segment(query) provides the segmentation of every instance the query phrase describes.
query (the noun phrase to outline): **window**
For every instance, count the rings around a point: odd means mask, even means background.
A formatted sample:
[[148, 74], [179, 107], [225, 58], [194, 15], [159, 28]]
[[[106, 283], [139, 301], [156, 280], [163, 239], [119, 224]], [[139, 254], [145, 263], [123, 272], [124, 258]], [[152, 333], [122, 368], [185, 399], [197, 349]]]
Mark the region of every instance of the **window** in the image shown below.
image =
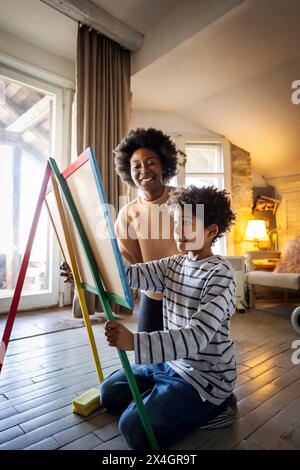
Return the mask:
[[[8, 311], [18, 276], [44, 173], [47, 159], [52, 155], [57, 155], [57, 146], [61, 144], [57, 127], [61, 126], [62, 90], [3, 67], [0, 71], [0, 218], [1, 222], [0, 241], [0, 311]], [[59, 279], [58, 272], [59, 254], [57, 246], [53, 242], [53, 235], [45, 208], [43, 208], [33, 245], [20, 305], [23, 309], [53, 305], [58, 302], [58, 291]]]
[[186, 143], [186, 150], [187, 159], [185, 169], [185, 186], [192, 184], [199, 186], [209, 186], [213, 185], [219, 189], [224, 189], [224, 165], [222, 149], [221, 145], [216, 144]]

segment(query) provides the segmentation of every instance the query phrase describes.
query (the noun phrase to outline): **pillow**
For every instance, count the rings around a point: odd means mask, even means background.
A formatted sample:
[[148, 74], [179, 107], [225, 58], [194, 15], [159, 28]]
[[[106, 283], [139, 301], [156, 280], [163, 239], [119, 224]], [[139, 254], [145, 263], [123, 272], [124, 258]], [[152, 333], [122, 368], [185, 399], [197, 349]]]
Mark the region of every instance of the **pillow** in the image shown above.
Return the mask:
[[300, 273], [300, 236], [299, 236], [287, 241], [283, 248], [283, 255], [281, 259], [278, 263], [274, 271], [274, 272], [287, 273]]

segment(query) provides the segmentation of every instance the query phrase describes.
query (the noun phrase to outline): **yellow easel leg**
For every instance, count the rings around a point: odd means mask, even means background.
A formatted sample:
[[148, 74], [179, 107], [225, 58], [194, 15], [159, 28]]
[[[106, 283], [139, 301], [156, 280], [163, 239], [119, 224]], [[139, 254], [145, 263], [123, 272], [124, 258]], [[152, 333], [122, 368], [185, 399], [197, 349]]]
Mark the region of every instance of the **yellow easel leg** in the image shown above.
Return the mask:
[[55, 178], [53, 174], [51, 174], [51, 180], [53, 188], [57, 206], [62, 224], [63, 229], [69, 255], [72, 273], [73, 273], [74, 281], [78, 296], [80, 305], [83, 315], [84, 322], [87, 330], [89, 341], [93, 356], [100, 384], [104, 378], [102, 369], [97, 349], [93, 332], [91, 325], [88, 311], [83, 289], [81, 283], [79, 272], [73, 248], [69, 230], [62, 202], [60, 193]]

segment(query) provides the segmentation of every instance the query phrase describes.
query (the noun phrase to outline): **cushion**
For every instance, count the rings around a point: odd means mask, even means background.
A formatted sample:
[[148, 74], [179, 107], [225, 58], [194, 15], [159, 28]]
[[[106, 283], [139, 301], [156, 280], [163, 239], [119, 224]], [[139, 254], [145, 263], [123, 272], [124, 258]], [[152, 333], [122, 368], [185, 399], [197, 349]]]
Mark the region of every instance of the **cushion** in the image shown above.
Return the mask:
[[278, 263], [274, 271], [280, 273], [296, 273], [300, 274], [300, 236], [299, 236], [287, 241], [283, 248], [283, 255], [281, 259]]

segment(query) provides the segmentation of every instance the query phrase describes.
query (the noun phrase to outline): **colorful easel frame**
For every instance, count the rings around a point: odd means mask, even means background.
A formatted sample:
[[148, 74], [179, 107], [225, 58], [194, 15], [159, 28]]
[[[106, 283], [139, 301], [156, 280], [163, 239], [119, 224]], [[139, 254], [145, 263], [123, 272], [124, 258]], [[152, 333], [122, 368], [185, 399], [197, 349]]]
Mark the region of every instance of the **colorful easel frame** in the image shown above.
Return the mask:
[[[103, 372], [90, 320], [87, 306], [84, 294], [84, 290], [81, 284], [81, 279], [73, 247], [71, 236], [63, 203], [56, 180], [53, 173], [50, 174], [52, 186], [47, 192], [45, 198], [46, 207], [62, 253], [65, 261], [67, 261], [72, 271], [80, 306], [82, 311], [83, 317], [87, 332], [89, 341], [93, 356], [98, 377], [100, 384], [104, 379]], [[51, 204], [50, 198], [53, 194], [53, 200]]]
[[[55, 160], [50, 158], [49, 163], [70, 213], [73, 222], [75, 226], [84, 252], [86, 257], [86, 261], [90, 269], [93, 279], [93, 286], [82, 283], [82, 288], [94, 293], [98, 296], [101, 302], [107, 319], [111, 321], [115, 320], [109, 301], [113, 300], [117, 303], [128, 306], [132, 305], [131, 297], [126, 296], [127, 301], [111, 292], [105, 290], [94, 255], [76, 207], [74, 203], [70, 189], [68, 185], [68, 177], [89, 160], [91, 162], [96, 185], [99, 191], [99, 195], [103, 203], [106, 203], [100, 177], [93, 154], [91, 149], [87, 149], [78, 159], [79, 161], [72, 165], [61, 174]], [[151, 423], [147, 414], [134, 376], [126, 352], [118, 349], [118, 354], [129, 384], [132, 395], [137, 407], [142, 424], [147, 435], [151, 446], [153, 450], [158, 450], [158, 445], [152, 427]], [[123, 284], [125, 293], [129, 288], [126, 279], [123, 263], [120, 272], [124, 272]], [[115, 253], [116, 257], [122, 263], [116, 240], [112, 238], [115, 243]], [[108, 210], [106, 214], [108, 224], [113, 232]]]
[[8, 315], [1, 341], [0, 348], [0, 373], [1, 373], [3, 366], [12, 330], [16, 316], [21, 295], [28, 266], [35, 235], [38, 223], [43, 205], [51, 172], [50, 165], [47, 163], [35, 211], [28, 238], [17, 281]]
[[[75, 284], [78, 294], [78, 296], [84, 320], [100, 384], [104, 379], [98, 352], [95, 341], [83, 290], [81, 286], [80, 277], [75, 257], [69, 230], [67, 223], [62, 201], [56, 181], [52, 173], [49, 163], [47, 163], [32, 223], [22, 262], [6, 323], [4, 330], [0, 347], [0, 373], [1, 373], [12, 330], [16, 316], [30, 258], [33, 243], [43, 204], [45, 203], [64, 258], [69, 262], [73, 272]], [[56, 208], [60, 218], [61, 229], [59, 234], [57, 225], [54, 221], [46, 199], [49, 192], [54, 192]], [[51, 177], [52, 183], [52, 187], [47, 192], [47, 187]], [[63, 237], [64, 243], [61, 242]]]
[[[104, 191], [99, 170], [92, 150], [88, 147], [61, 175], [66, 184], [66, 190], [64, 195], [79, 236], [84, 233], [84, 237], [88, 242], [90, 249], [84, 244], [86, 250], [94, 255], [88, 258], [88, 269], [85, 274], [90, 282], [83, 282], [83, 289], [98, 295], [95, 279], [91, 279], [91, 272], [100, 272], [103, 287], [109, 300], [128, 308], [133, 309], [133, 299], [127, 282], [124, 268], [114, 231], [107, 200]], [[105, 226], [107, 239], [96, 234], [99, 225]], [[83, 247], [77, 246], [77, 250], [81, 258]], [[55, 167], [54, 160], [49, 160], [53, 172]], [[73, 240], [76, 245], [77, 239], [74, 233]], [[84, 276], [85, 265], [80, 275]], [[90, 219], [87, 213], [90, 209]], [[84, 199], [89, 201], [83, 204]], [[92, 209], [88, 207], [93, 204]]]
[[[89, 320], [87, 308], [83, 292], [84, 288], [98, 295], [108, 320], [115, 320], [109, 301], [113, 300], [117, 303], [132, 308], [132, 300], [126, 278], [122, 276], [122, 286], [124, 287], [125, 299], [120, 296], [105, 290], [90, 246], [66, 181], [69, 171], [68, 169], [61, 175], [54, 159], [50, 159], [46, 166], [42, 184], [33, 219], [27, 243], [9, 313], [0, 345], [0, 374], [2, 369], [6, 353], [17, 311], [23, 287], [34, 239], [42, 207], [46, 199], [47, 187], [51, 177], [59, 212], [62, 218], [63, 231], [67, 242], [69, 259], [84, 316], [87, 320], [86, 324], [100, 382], [104, 379], [99, 358], [97, 363], [98, 354]], [[125, 351], [118, 350], [119, 357], [125, 372], [132, 395], [137, 407], [142, 424], [147, 435], [152, 449], [155, 450], [159, 449], [150, 421], [145, 409], [138, 387]], [[76, 228], [92, 275], [95, 287], [81, 282], [75, 257], [64, 209], [58, 186], [59, 186]], [[102, 201], [106, 201], [95, 159], [91, 150], [87, 148], [87, 152], [83, 154], [81, 162], [88, 157], [94, 167], [94, 174], [99, 181], [98, 191]], [[120, 264], [120, 272], [124, 271], [116, 240], [112, 237], [112, 241], [116, 258]], [[108, 225], [113, 232], [111, 221], [107, 212]], [[59, 244], [62, 245], [58, 236]], [[64, 257], [66, 253], [62, 250]]]

